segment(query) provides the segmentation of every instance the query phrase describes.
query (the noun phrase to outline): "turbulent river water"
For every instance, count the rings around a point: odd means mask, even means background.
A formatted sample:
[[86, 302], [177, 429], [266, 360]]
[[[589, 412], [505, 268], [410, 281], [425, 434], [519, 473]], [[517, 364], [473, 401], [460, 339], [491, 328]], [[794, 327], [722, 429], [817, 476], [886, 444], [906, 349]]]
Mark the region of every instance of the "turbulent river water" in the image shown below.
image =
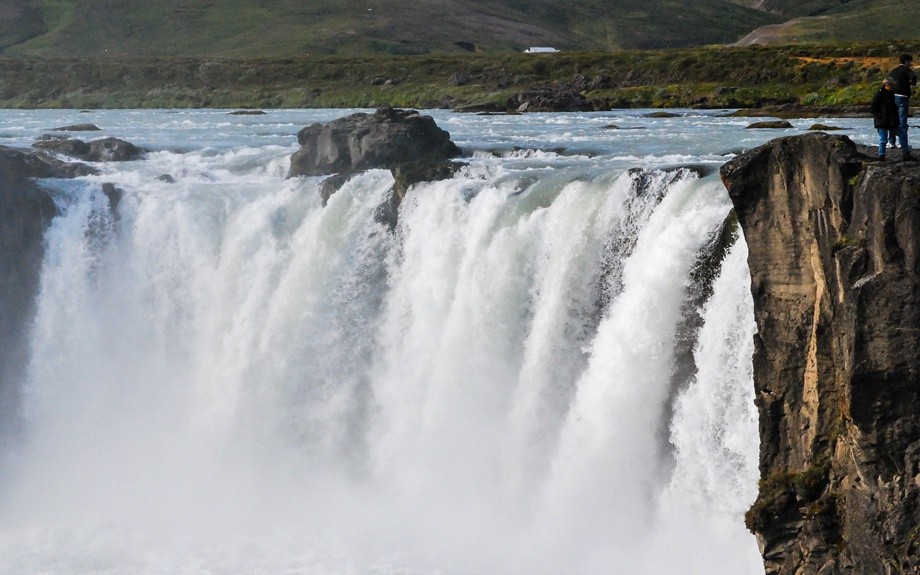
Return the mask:
[[[616, 574], [744, 575], [764, 572], [755, 542], [742, 520], [756, 494], [758, 441], [751, 372], [754, 326], [744, 239], [730, 241], [719, 266], [706, 269], [731, 206], [716, 169], [736, 152], [780, 135], [800, 133], [814, 121], [801, 120], [790, 130], [745, 130], [748, 120], [695, 111], [664, 119], [644, 117], [646, 111], [485, 116], [430, 112], [464, 150], [466, 166], [452, 179], [411, 188], [393, 230], [376, 216], [393, 183], [389, 171], [370, 171], [350, 181], [322, 207], [316, 178], [284, 179], [300, 127], [350, 113], [342, 110], [276, 110], [260, 116], [230, 116], [225, 110], [67, 111], [0, 111], [0, 145], [26, 146], [53, 127], [82, 122], [150, 150], [143, 161], [98, 164], [101, 176], [44, 181], [62, 211], [50, 227], [30, 343], [31, 357], [14, 431], [4, 441], [0, 462], [0, 573], [497, 575]], [[864, 120], [826, 120], [868, 143], [874, 139]], [[114, 182], [125, 194], [114, 213], [100, 186]]]

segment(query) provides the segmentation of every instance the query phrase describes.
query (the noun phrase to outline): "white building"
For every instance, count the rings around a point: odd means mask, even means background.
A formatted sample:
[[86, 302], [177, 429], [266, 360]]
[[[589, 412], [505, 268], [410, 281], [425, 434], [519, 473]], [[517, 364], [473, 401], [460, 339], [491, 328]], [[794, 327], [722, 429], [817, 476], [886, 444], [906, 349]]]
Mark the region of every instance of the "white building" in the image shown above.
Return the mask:
[[559, 52], [559, 50], [555, 48], [551, 47], [530, 47], [523, 52], [525, 53], [550, 53]]

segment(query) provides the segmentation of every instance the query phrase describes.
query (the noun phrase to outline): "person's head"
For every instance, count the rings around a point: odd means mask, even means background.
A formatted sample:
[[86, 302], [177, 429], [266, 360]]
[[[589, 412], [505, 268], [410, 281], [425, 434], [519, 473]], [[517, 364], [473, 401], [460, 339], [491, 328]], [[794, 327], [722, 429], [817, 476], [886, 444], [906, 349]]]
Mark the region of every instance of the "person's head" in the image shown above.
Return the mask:
[[893, 90], [896, 88], [897, 82], [891, 77], [886, 77], [883, 81], [883, 88], [889, 90]]
[[910, 66], [912, 63], [912, 57], [910, 54], [904, 53], [900, 55], [899, 59], [900, 63], [906, 65]]

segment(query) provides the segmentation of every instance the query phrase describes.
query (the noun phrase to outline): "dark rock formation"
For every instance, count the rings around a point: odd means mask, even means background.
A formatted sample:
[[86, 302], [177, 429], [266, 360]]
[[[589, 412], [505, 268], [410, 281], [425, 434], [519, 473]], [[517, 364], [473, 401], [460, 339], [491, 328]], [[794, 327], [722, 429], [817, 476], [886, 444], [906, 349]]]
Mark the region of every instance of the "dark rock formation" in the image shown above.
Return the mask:
[[21, 150], [0, 145], [0, 168], [5, 174], [2, 181], [7, 182], [19, 182], [32, 178], [70, 178], [87, 175], [93, 175], [99, 172], [93, 168], [79, 163], [64, 162], [55, 158], [44, 152]]
[[358, 113], [324, 124], [314, 124], [303, 129], [297, 134], [301, 149], [292, 155], [289, 176], [312, 176], [346, 172], [353, 172], [375, 168], [390, 168], [400, 163], [418, 160], [443, 160], [460, 155], [461, 151], [450, 139], [449, 133], [439, 128], [430, 116], [420, 114], [414, 110], [402, 110], [386, 108], [378, 110], [373, 114]]
[[751, 124], [746, 127], [748, 129], [786, 129], [795, 127], [791, 123], [785, 120], [777, 120], [773, 121], [767, 121], [755, 122]]
[[84, 159], [88, 161], [129, 161], [139, 159], [143, 153], [140, 148], [128, 142], [112, 137], [102, 139], [89, 142], [90, 149], [88, 155]]
[[808, 129], [810, 131], [834, 131], [845, 130], [845, 128], [840, 127], [836, 126], [821, 124], [822, 123], [812, 124]]
[[594, 107], [580, 92], [567, 86], [537, 88], [517, 94], [508, 99], [507, 105], [509, 109], [515, 109], [520, 112], [555, 112], [592, 111]]
[[107, 197], [109, 201], [109, 206], [111, 213], [117, 216], [117, 208], [124, 195], [124, 190], [116, 186], [114, 183], [102, 183], [102, 191]]
[[481, 103], [464, 105], [453, 108], [453, 112], [464, 113], [502, 113], [506, 112], [507, 108], [496, 103], [491, 102]]
[[747, 242], [758, 333], [755, 340], [754, 374], [761, 440], [759, 497], [745, 519], [760, 543], [767, 574], [841, 574], [880, 575], [920, 573], [920, 184], [920, 162], [870, 163], [846, 137], [815, 133], [775, 140], [736, 158], [721, 169]]
[[35, 300], [44, 253], [43, 240], [44, 231], [57, 213], [57, 209], [51, 197], [33, 182], [32, 178], [69, 177], [90, 173], [86, 166], [64, 163], [37, 152], [32, 153], [0, 146], [0, 439], [13, 428], [18, 404], [20, 383], [28, 358], [28, 351], [26, 334], [28, 325], [34, 315]]
[[246, 109], [244, 110], [237, 110], [229, 112], [228, 111], [228, 115], [264, 115], [267, 113], [263, 110], [251, 109]]
[[396, 165], [391, 170], [394, 177], [394, 183], [393, 192], [388, 201], [381, 205], [378, 211], [377, 220], [386, 223], [392, 230], [397, 226], [398, 210], [408, 190], [412, 185], [423, 182], [441, 181], [452, 177], [464, 164], [445, 160], [417, 160]]
[[93, 124], [89, 123], [83, 123], [81, 124], [70, 125], [59, 127], [53, 128], [52, 131], [100, 131], [99, 127]]
[[129, 161], [139, 159], [143, 153], [141, 149], [131, 143], [112, 137], [92, 141], [88, 143], [78, 139], [44, 137], [34, 142], [33, 147], [58, 153], [86, 161], [100, 162], [105, 161]]

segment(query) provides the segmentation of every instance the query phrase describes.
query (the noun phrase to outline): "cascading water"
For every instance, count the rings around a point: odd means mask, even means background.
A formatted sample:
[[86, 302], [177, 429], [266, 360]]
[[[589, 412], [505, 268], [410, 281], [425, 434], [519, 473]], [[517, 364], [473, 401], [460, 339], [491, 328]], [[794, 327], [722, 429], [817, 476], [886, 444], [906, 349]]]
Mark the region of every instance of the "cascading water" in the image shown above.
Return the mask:
[[[701, 302], [693, 274], [713, 245], [731, 207], [717, 175], [702, 177], [690, 169], [606, 169], [587, 157], [579, 164], [560, 156], [555, 167], [523, 154], [472, 162], [451, 180], [415, 186], [403, 202], [395, 231], [375, 217], [393, 182], [389, 172], [373, 170], [351, 180], [321, 207], [315, 178], [283, 180], [285, 148], [152, 153], [145, 168], [70, 181], [48, 182], [63, 212], [50, 226], [22, 407], [23, 433], [4, 458], [0, 503], [0, 573], [406, 573], [431, 574], [760, 573], [761, 559], [741, 517], [756, 495], [757, 441], [751, 370], [753, 315], [743, 238], [730, 245], [707, 299]], [[115, 211], [98, 184], [116, 177], [126, 193]], [[161, 170], [178, 175], [175, 185], [149, 177]], [[678, 352], [680, 338], [696, 341], [689, 357]], [[675, 376], [682, 362], [692, 368], [686, 382]]]

